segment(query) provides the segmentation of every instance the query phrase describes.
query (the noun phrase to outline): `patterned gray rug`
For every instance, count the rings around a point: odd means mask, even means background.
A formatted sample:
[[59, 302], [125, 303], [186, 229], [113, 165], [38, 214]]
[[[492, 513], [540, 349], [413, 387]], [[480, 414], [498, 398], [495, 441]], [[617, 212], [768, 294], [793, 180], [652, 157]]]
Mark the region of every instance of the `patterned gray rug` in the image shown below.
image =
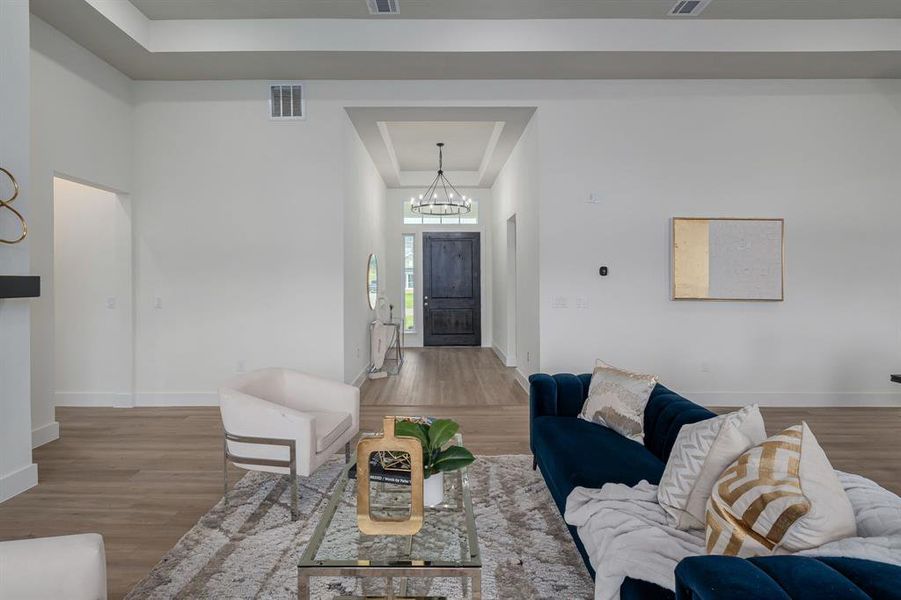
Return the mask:
[[[227, 508], [221, 501], [204, 516], [127, 596], [127, 600], [180, 598], [241, 599], [289, 599], [298, 597], [296, 564], [317, 523], [343, 464], [337, 459], [323, 467], [311, 478], [301, 478], [299, 520], [291, 522], [287, 478], [265, 473], [248, 472], [230, 494]], [[513, 456], [479, 457], [470, 468], [470, 479], [483, 565], [482, 588], [484, 599], [593, 598], [593, 584], [539, 473], [531, 470], [531, 456]], [[314, 578], [311, 597], [323, 600], [346, 594], [384, 593], [378, 579]], [[409, 593], [462, 597], [460, 579], [419, 580]]]

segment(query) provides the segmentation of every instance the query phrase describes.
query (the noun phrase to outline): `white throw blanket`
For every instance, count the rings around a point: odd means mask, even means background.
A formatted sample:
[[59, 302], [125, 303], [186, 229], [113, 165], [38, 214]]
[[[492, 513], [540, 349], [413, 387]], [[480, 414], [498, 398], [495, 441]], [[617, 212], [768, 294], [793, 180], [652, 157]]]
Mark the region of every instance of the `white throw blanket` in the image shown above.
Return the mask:
[[[671, 590], [675, 589], [674, 571], [677, 564], [686, 557], [705, 554], [704, 530], [682, 531], [672, 526], [665, 511], [657, 502], [657, 486], [641, 480], [634, 488], [619, 484], [607, 484], [601, 489], [576, 487], [566, 500], [565, 522], [576, 527], [596, 574], [595, 600], [617, 600], [624, 577], [645, 580]], [[844, 539], [801, 553], [805, 555], [840, 556], [873, 560], [901, 565], [901, 498], [863, 477], [837, 472], [851, 502], [857, 520], [859, 537]]]

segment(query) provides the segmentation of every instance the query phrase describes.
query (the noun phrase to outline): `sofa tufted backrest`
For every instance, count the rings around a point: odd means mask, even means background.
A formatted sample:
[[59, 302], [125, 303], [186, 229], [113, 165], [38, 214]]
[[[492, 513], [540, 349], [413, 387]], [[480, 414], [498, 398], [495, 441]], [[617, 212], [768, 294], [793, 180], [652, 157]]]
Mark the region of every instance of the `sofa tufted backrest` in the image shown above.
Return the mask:
[[717, 416], [712, 412], [690, 401], [658, 383], [650, 397], [645, 409], [644, 420], [645, 438], [644, 442], [646, 447], [663, 462], [667, 461], [676, 438], [682, 426]]
[[[645, 446], [659, 459], [666, 462], [680, 428], [686, 424], [697, 422], [715, 416], [712, 412], [684, 398], [659, 383], [652, 392], [645, 410], [644, 420]], [[542, 416], [577, 417], [588, 394], [592, 374], [557, 374], [552, 376], [545, 374], [534, 374], [529, 379], [531, 383], [530, 398], [532, 419]]]

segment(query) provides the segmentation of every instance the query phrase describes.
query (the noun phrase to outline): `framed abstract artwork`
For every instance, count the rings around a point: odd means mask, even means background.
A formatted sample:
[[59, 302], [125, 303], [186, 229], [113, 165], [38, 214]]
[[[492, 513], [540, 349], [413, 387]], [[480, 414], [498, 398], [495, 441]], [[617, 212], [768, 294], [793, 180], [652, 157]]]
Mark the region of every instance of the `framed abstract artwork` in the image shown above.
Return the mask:
[[672, 234], [672, 296], [674, 300], [769, 301], [784, 301], [784, 220], [773, 218], [674, 218]]

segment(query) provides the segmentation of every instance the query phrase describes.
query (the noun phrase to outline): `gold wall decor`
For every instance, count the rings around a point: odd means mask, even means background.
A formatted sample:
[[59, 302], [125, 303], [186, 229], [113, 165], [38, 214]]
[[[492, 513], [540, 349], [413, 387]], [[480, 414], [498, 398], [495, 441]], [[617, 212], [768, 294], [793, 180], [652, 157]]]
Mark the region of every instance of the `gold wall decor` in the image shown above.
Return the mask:
[[[380, 436], [361, 439], [357, 446], [357, 518], [360, 531], [369, 535], [414, 535], [421, 529], [423, 522], [423, 463], [422, 444], [418, 439], [411, 437], [395, 437], [395, 417], [385, 416], [383, 422], [384, 433]], [[409, 516], [402, 518], [382, 518], [371, 515], [370, 498], [369, 463], [371, 454], [386, 451], [407, 453], [410, 457], [411, 465], [410, 487], [411, 491], [411, 503]]]
[[12, 173], [4, 168], [0, 167], [0, 171], [9, 179], [12, 187], [12, 191], [11, 196], [7, 199], [0, 198], [0, 209], [5, 209], [11, 212], [14, 217], [19, 221], [20, 233], [15, 239], [8, 239], [0, 238], [0, 243], [9, 245], [16, 244], [24, 240], [28, 233], [26, 221], [21, 213], [11, 206], [12, 202], [16, 199], [19, 193], [19, 188], [18, 183]]
[[674, 218], [672, 236], [672, 298], [679, 300], [784, 301], [784, 220], [776, 218], [766, 219], [742, 218]]

